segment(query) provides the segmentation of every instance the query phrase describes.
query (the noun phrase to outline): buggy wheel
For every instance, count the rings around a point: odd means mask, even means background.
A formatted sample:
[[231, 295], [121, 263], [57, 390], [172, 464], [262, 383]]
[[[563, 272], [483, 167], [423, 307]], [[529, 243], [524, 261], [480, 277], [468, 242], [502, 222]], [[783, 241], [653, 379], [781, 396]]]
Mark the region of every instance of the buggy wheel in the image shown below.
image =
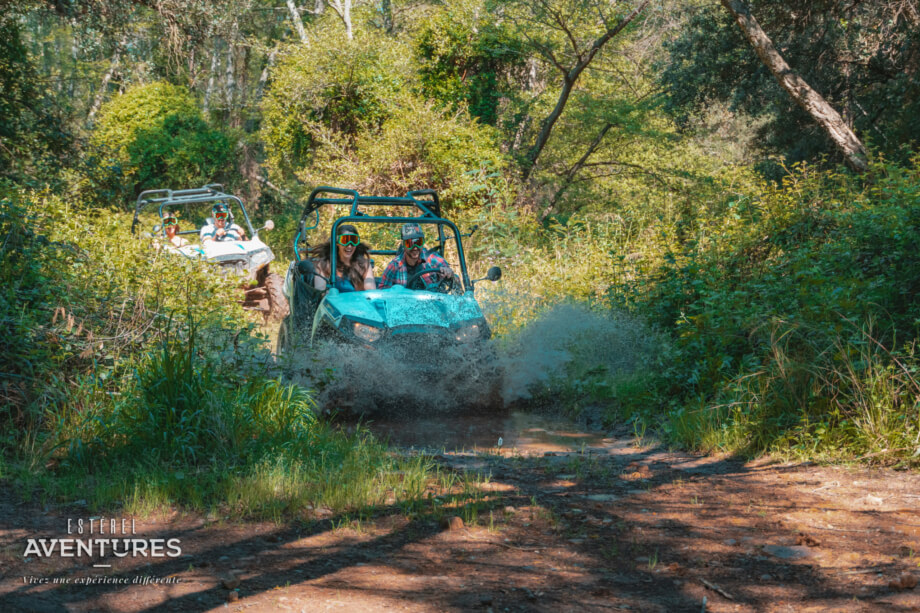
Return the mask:
[[276, 273], [268, 273], [265, 277], [264, 284], [268, 299], [268, 311], [267, 315], [268, 319], [275, 321], [283, 320], [289, 313], [289, 308], [282, 290], [283, 286], [283, 280], [281, 276]]

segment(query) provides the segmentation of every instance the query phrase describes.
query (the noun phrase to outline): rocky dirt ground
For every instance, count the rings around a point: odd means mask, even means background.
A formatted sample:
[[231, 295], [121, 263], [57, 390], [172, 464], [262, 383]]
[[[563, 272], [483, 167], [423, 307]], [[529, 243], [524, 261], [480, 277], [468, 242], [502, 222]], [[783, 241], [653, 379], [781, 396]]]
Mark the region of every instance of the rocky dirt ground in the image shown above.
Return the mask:
[[[78, 507], [59, 508], [0, 501], [0, 611], [384, 611], [740, 611], [920, 611], [920, 475], [906, 472], [787, 464], [675, 453], [623, 436], [602, 436], [544, 426], [517, 417], [487, 426], [434, 425], [447, 440], [434, 440], [439, 452], [417, 439], [421, 432], [432, 432], [430, 423], [407, 427], [378, 424], [406, 454], [429, 452], [447, 470], [488, 476], [476, 493], [432, 492], [432, 512], [411, 513], [396, 503], [359, 518], [314, 508], [307, 519], [280, 524], [235, 522], [177, 513], [136, 519], [137, 537], [180, 538], [182, 555], [145, 564], [146, 558], [65, 558], [22, 557], [29, 538], [66, 538], [66, 520], [87, 514]], [[505, 434], [500, 448], [495, 434]]]

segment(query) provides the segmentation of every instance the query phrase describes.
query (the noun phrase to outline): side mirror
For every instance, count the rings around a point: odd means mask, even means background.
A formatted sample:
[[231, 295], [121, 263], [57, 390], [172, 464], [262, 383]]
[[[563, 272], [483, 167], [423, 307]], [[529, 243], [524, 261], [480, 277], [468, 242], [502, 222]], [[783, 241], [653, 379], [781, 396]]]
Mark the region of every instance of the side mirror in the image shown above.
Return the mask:
[[157, 224], [153, 226], [152, 231], [153, 234], [157, 233], [161, 231], [162, 227], [160, 224]]
[[268, 230], [273, 230], [275, 226], [274, 222], [270, 219], [265, 222], [263, 229]]
[[496, 281], [500, 279], [502, 275], [500, 267], [494, 266], [487, 271], [487, 275], [485, 278], [473, 280], [472, 282], [474, 285], [480, 281], [485, 280]]

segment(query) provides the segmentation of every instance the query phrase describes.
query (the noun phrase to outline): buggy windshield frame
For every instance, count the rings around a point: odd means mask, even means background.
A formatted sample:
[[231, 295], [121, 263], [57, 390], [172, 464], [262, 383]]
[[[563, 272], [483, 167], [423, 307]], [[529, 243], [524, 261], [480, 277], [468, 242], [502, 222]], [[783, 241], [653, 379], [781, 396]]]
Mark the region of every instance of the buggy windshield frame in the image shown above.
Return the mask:
[[[438, 244], [443, 245], [449, 240], [455, 240], [461, 275], [465, 291], [473, 291], [473, 286], [468, 273], [462, 241], [462, 236], [457, 226], [451, 221], [441, 216], [440, 202], [436, 191], [429, 189], [409, 191], [405, 197], [361, 196], [356, 190], [324, 186], [320, 186], [311, 192], [298, 224], [293, 246], [296, 260], [302, 260], [299, 247], [307, 230], [315, 229], [318, 225], [320, 208], [327, 205], [349, 205], [349, 214], [334, 220], [330, 233], [330, 245], [334, 242], [339, 225], [348, 223], [392, 225], [394, 224], [417, 223], [428, 225], [436, 224], [438, 229]], [[367, 211], [375, 207], [406, 208], [408, 214], [401, 216], [369, 215]], [[368, 252], [375, 255], [398, 255], [401, 251], [394, 249], [373, 249]], [[336, 258], [332, 258], [330, 265], [331, 278], [336, 279]], [[309, 227], [305, 224], [312, 214], [316, 214], [316, 224]], [[449, 229], [453, 236], [446, 236], [445, 227]], [[411, 212], [419, 213], [412, 217]]]
[[[132, 234], [136, 234], [141, 211], [152, 205], [158, 205], [158, 216], [162, 221], [164, 210], [181, 206], [208, 204], [219, 202], [234, 202], [238, 205], [251, 237], [256, 237], [258, 234], [253, 227], [242, 199], [234, 195], [223, 192], [223, 186], [219, 184], [208, 184], [201, 188], [178, 190], [163, 189], [145, 190], [137, 198], [131, 229]], [[198, 234], [199, 229], [180, 232], [180, 234]], [[165, 229], [161, 225], [160, 231], [165, 233]]]

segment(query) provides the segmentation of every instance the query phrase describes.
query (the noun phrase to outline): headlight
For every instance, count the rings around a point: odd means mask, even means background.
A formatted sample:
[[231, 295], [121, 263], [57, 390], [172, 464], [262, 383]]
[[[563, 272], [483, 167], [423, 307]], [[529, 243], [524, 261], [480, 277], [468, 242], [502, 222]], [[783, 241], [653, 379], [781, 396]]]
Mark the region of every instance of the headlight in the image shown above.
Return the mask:
[[270, 260], [269, 254], [267, 250], [262, 250], [252, 254], [251, 259], [254, 265], [259, 265], [264, 263]]
[[460, 342], [470, 342], [480, 339], [480, 324], [474, 324], [472, 325], [458, 329], [455, 333], [456, 340]]
[[383, 330], [379, 328], [356, 322], [354, 325], [353, 331], [356, 337], [367, 342], [372, 343], [380, 339], [383, 333]]

